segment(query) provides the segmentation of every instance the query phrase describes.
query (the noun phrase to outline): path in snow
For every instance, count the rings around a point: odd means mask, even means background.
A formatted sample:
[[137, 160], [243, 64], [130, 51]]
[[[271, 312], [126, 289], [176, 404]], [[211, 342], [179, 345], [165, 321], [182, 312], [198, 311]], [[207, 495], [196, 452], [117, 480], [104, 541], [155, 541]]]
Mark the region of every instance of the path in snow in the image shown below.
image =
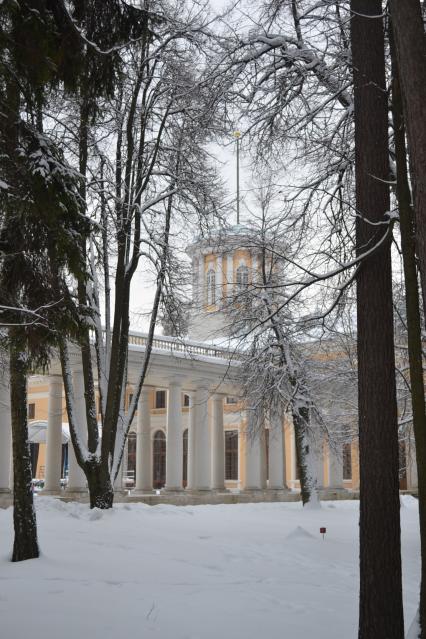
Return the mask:
[[[357, 635], [358, 545], [358, 503], [354, 501], [325, 502], [319, 510], [303, 510], [299, 502], [180, 507], [117, 504], [112, 511], [90, 511], [87, 505], [74, 503], [66, 504], [48, 497], [37, 497], [37, 508], [42, 559], [12, 564], [8, 555], [12, 545], [12, 508], [0, 513], [0, 639], [219, 639], [355, 639]], [[402, 524], [405, 613], [407, 628], [415, 614], [418, 593], [419, 555], [417, 501], [410, 497], [403, 497], [401, 510]], [[324, 540], [318, 531], [321, 525], [328, 529]]]

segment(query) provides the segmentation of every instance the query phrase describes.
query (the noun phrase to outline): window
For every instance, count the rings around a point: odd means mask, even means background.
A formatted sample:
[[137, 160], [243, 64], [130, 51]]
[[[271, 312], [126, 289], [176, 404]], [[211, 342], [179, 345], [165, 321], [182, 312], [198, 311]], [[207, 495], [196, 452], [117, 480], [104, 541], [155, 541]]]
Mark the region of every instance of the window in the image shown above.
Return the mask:
[[210, 268], [207, 272], [207, 304], [210, 306], [215, 305], [216, 301], [216, 282], [215, 271]]
[[189, 407], [190, 403], [190, 399], [189, 395], [185, 394], [184, 393], [183, 400], [183, 406], [185, 407]]
[[129, 409], [132, 402], [133, 398], [133, 393], [130, 393], [128, 397], [128, 407]]
[[238, 430], [233, 430], [231, 431], [225, 431], [225, 480], [238, 480]]
[[240, 291], [248, 286], [249, 280], [249, 274], [248, 267], [244, 265], [241, 265], [237, 268], [236, 273], [236, 279], [237, 289]]
[[158, 390], [156, 391], [155, 402], [155, 408], [161, 409], [162, 408], [166, 408], [166, 391], [164, 390]]
[[230, 396], [226, 397], [226, 404], [228, 405], [237, 404], [238, 401], [236, 397], [233, 397]]
[[343, 480], [352, 480], [352, 462], [351, 447], [351, 443], [344, 443], [343, 446]]
[[35, 403], [31, 403], [29, 404], [28, 405], [28, 419], [35, 419]]

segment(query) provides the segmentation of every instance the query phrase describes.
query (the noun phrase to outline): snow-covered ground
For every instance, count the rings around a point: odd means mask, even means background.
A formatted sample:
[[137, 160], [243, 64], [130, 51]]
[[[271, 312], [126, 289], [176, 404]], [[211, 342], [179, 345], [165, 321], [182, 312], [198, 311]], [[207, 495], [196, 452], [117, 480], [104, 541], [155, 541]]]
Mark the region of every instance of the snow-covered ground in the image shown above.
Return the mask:
[[[0, 639], [265, 639], [353, 639], [357, 636], [358, 544], [358, 503], [354, 501], [324, 502], [319, 510], [303, 510], [299, 503], [274, 503], [185, 507], [133, 505], [116, 505], [112, 511], [90, 511], [87, 505], [63, 503], [48, 497], [37, 497], [37, 508], [41, 559], [12, 564], [7, 556], [12, 544], [12, 509], [0, 511]], [[402, 526], [405, 616], [408, 628], [415, 614], [419, 574], [419, 549], [417, 503], [412, 497], [403, 497], [401, 510]], [[321, 526], [327, 527], [325, 541], [319, 532]]]

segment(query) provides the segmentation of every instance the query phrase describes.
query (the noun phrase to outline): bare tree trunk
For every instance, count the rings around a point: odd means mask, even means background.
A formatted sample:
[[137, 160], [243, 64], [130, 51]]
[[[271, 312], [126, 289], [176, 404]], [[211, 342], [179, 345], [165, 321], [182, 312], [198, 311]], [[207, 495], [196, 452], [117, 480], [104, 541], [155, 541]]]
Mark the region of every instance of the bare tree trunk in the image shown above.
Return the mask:
[[426, 43], [420, 3], [419, 0], [391, 0], [390, 4], [398, 65], [402, 87], [405, 122], [407, 130], [414, 199], [414, 208], [416, 219], [416, 239], [423, 298], [423, 307], [426, 311], [426, 121], [425, 116], [426, 94]]
[[88, 483], [90, 502], [90, 508], [94, 508], [105, 509], [112, 508], [113, 504], [114, 494], [113, 488], [109, 473], [106, 465], [99, 462], [95, 462], [92, 464], [86, 464], [85, 471]]
[[417, 275], [414, 219], [407, 167], [407, 156], [405, 142], [405, 130], [399, 72], [395, 54], [393, 41], [391, 36], [392, 76], [392, 106], [397, 174], [396, 192], [399, 207], [401, 242], [404, 270], [409, 360], [413, 426], [416, 445], [416, 458], [418, 473], [418, 485], [421, 555], [420, 623], [422, 630], [420, 637], [426, 637], [426, 414], [423, 375], [421, 329], [421, 321]]
[[15, 562], [39, 557], [36, 518], [33, 501], [31, 460], [28, 439], [27, 412], [27, 370], [26, 353], [22, 352], [21, 344], [12, 331], [10, 331], [10, 377], [11, 411], [13, 453], [13, 486], [14, 508], [13, 515], [15, 531], [12, 559]]
[[302, 501], [303, 507], [309, 503], [317, 501], [315, 492], [316, 488], [315, 483], [315, 479], [312, 475], [312, 471], [307, 460], [312, 454], [307, 435], [307, 430], [309, 423], [309, 409], [306, 407], [297, 409], [292, 407], [292, 416], [295, 438], [296, 461], [299, 471], [299, 477]]
[[391, 263], [391, 235], [385, 219], [390, 207], [389, 188], [388, 131], [387, 98], [385, 79], [383, 20], [381, 0], [351, 0], [351, 32], [354, 87], [356, 186], [357, 219], [356, 224], [356, 242], [358, 255], [375, 245], [388, 232], [390, 237], [362, 264], [357, 276], [358, 392], [360, 466], [360, 574], [359, 639], [403, 639], [404, 633], [401, 572], [398, 461], [398, 434], [394, 353]]

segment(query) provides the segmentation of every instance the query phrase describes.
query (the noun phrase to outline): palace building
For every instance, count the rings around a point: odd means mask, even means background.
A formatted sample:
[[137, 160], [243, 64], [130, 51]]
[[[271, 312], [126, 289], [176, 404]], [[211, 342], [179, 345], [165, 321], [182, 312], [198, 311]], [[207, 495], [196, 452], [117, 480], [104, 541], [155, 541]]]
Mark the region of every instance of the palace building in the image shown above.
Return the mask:
[[[212, 238], [197, 240], [188, 247], [188, 254], [192, 261], [193, 300], [187, 341], [165, 336], [155, 338], [147, 377], [139, 400], [137, 413], [128, 438], [121, 470], [116, 483], [117, 493], [130, 491], [129, 495], [152, 503], [168, 495], [171, 500], [187, 495], [208, 500], [214, 495], [217, 500], [225, 500], [234, 494], [249, 495], [251, 499], [292, 499], [299, 487], [292, 419], [266, 427], [263, 436], [253, 439], [246, 436], [247, 418], [238, 383], [238, 355], [220, 344], [220, 336], [226, 332], [226, 321], [222, 302], [231, 298], [234, 289], [246, 285], [258, 267], [257, 253], [244, 245], [244, 228], [238, 224], [224, 235], [218, 234]], [[52, 360], [47, 375], [33, 375], [28, 382], [29, 435], [34, 478], [42, 483], [45, 494], [67, 494], [71, 497], [82, 496], [87, 492], [85, 478], [75, 459], [69, 439], [68, 422], [59, 361]], [[318, 452], [317, 483], [324, 495], [342, 497], [358, 490], [357, 444], [355, 439], [332, 447], [325, 442]], [[0, 493], [10, 493], [11, 469], [10, 401], [7, 379], [3, 377], [0, 389]], [[131, 333], [129, 340], [128, 381], [126, 392], [126, 409], [131, 401], [135, 381], [143, 358], [146, 342], [145, 334]], [[71, 350], [74, 390], [81, 421], [85, 413], [82, 370], [77, 351]], [[416, 471], [408, 450], [403, 450], [401, 488], [416, 490]]]

